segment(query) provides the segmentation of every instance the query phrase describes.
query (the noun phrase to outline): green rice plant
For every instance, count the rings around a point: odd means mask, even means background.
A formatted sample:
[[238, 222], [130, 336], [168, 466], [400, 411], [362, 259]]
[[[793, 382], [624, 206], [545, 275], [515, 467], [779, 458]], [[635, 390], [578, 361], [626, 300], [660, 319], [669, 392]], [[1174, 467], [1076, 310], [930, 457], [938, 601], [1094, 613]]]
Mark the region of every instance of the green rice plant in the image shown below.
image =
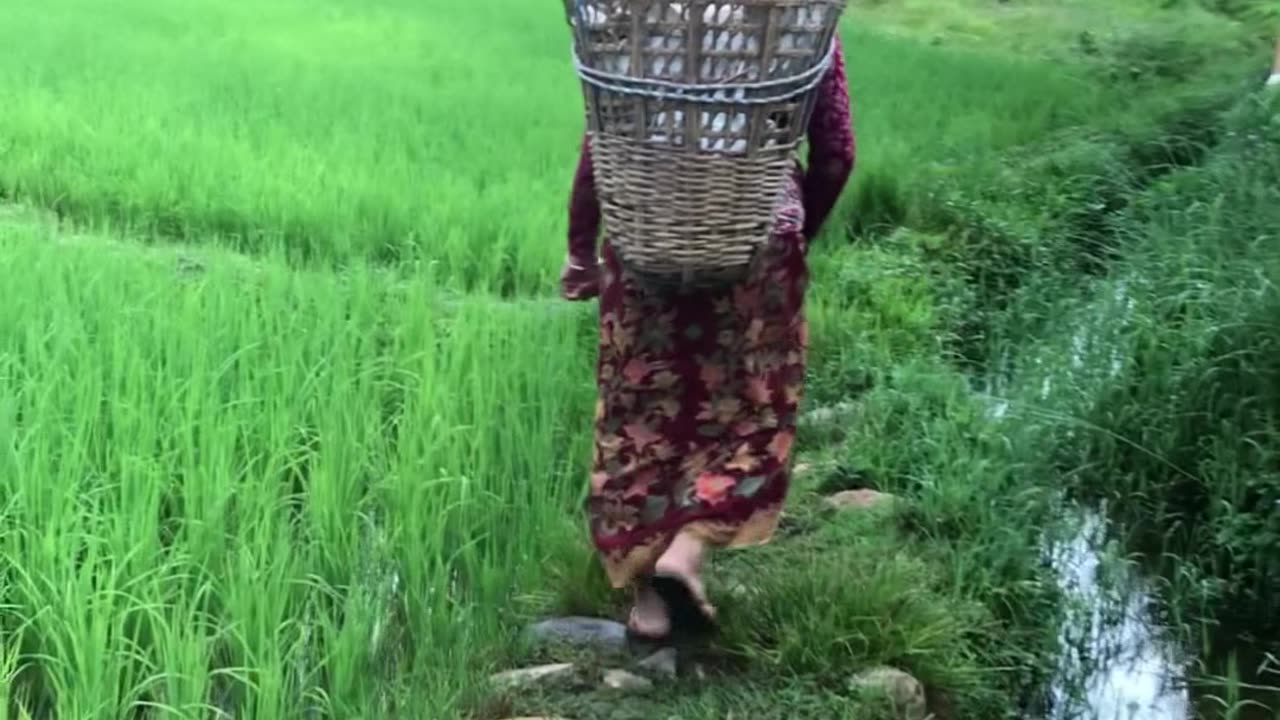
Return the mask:
[[580, 309], [556, 303], [444, 299], [430, 279], [399, 285], [367, 270], [338, 276], [298, 274], [279, 265], [232, 263], [210, 253], [197, 273], [182, 270], [175, 252], [157, 253], [99, 241], [68, 244], [48, 230], [3, 228], [0, 365], [1, 517], [0, 626], [14, 705], [35, 716], [107, 717], [154, 707], [176, 717], [203, 717], [210, 707], [255, 717], [356, 716], [427, 700], [447, 712], [478, 679], [514, 618], [505, 608], [564, 555], [567, 535], [546, 530], [574, 523], [592, 380]]
[[[443, 285], [506, 293], [548, 292], [562, 256], [566, 197], [582, 127], [580, 95], [568, 57], [569, 34], [557, 6], [484, 0], [462, 6], [437, 0], [424, 3], [275, 0], [249, 5], [203, 0], [171, 4], [132, 0], [105, 7], [86, 0], [54, 0], [39, 7], [15, 7], [0, 30], [0, 45], [15, 49], [0, 60], [0, 90], [7, 102], [0, 124], [0, 195], [28, 200], [81, 223], [119, 225], [130, 233], [233, 247], [328, 266], [370, 260], [429, 266]], [[1115, 103], [1117, 97], [1061, 65], [974, 48], [937, 48], [890, 36], [851, 19], [844, 33], [860, 138], [860, 167], [847, 206], [859, 228], [894, 220], [913, 177], [936, 164], [960, 160], [1031, 140], [1049, 129], [1086, 121]]]

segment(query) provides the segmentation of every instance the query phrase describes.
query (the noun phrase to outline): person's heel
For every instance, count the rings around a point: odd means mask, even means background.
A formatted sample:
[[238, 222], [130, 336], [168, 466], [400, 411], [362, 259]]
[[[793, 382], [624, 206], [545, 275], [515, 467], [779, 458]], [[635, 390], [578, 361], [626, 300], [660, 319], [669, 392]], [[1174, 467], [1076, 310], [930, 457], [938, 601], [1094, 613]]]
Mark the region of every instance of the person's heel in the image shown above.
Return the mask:
[[650, 578], [649, 583], [658, 595], [666, 603], [671, 623], [671, 635], [677, 634], [693, 638], [704, 638], [714, 634], [718, 629], [718, 625], [713, 617], [706, 610], [703, 602], [684, 579], [674, 574], [666, 573], [658, 573]]

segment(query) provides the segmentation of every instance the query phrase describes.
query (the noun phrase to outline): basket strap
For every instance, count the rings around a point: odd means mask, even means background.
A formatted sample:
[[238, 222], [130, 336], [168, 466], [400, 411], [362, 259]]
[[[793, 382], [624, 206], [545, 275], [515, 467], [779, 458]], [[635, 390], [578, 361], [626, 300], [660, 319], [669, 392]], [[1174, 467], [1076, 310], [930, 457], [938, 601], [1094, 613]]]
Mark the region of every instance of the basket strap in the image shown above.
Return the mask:
[[[575, 71], [584, 82], [597, 88], [626, 95], [640, 96], [663, 100], [677, 100], [708, 103], [759, 104], [774, 104], [810, 91], [821, 83], [834, 58], [837, 44], [834, 37], [823, 58], [810, 69], [792, 76], [773, 80], [742, 83], [725, 83], [691, 84], [653, 79], [636, 78], [587, 67], [582, 61], [575, 45], [572, 50]], [[767, 89], [780, 86], [790, 86], [784, 92], [770, 96], [738, 98], [715, 97], [726, 91], [755, 90]], [[804, 83], [798, 87], [794, 83]]]

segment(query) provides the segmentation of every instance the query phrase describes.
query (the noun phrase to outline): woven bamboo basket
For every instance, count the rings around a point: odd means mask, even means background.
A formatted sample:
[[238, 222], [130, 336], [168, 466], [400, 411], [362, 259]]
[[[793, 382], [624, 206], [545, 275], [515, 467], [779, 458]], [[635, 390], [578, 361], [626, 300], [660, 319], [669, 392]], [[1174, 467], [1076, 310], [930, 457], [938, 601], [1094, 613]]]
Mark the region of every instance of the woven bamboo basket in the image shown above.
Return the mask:
[[846, 0], [751, 0], [672, 2], [668, 0], [564, 0], [574, 38], [574, 64], [582, 82], [592, 154], [606, 233], [627, 272], [647, 285], [662, 288], [698, 289], [731, 283], [745, 276], [769, 240], [777, 204], [783, 195], [813, 108], [815, 90], [831, 63], [836, 28]]

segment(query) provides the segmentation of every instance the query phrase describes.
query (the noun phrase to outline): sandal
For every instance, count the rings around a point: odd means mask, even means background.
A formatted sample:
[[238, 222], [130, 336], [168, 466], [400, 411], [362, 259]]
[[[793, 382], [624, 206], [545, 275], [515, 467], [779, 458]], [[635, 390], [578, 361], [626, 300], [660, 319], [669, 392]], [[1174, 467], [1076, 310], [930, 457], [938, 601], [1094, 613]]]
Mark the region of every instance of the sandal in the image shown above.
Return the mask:
[[705, 601], [697, 596], [684, 578], [672, 573], [656, 573], [648, 578], [648, 583], [667, 605], [671, 624], [671, 634], [678, 634], [699, 638], [714, 634], [718, 628], [715, 618], [708, 610]]

